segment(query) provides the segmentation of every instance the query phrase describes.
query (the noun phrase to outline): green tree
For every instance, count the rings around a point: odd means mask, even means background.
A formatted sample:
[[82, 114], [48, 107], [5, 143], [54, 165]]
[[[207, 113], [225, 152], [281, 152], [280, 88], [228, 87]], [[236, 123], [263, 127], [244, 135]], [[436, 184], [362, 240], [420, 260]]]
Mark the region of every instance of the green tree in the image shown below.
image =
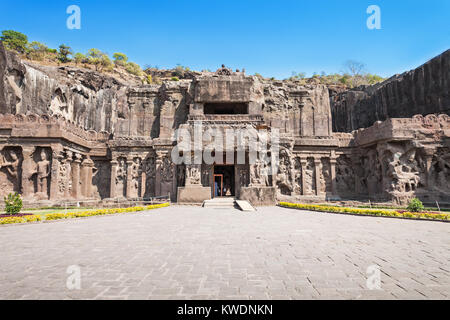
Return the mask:
[[125, 54], [121, 53], [114, 53], [113, 55], [114, 63], [117, 65], [124, 66], [126, 65], [128, 61], [128, 57]]
[[63, 44], [59, 46], [59, 51], [58, 58], [62, 63], [66, 63], [71, 61], [72, 60], [68, 57], [71, 55], [73, 55], [73, 51], [72, 48]]
[[35, 41], [34, 41], [27, 46], [27, 57], [32, 60], [42, 61], [45, 57], [46, 54], [49, 53], [49, 49], [45, 44]]
[[103, 71], [101, 70], [106, 69], [110, 70], [113, 66], [112, 62], [111, 61], [107, 55], [98, 49], [93, 48], [88, 51], [87, 55], [87, 59], [88, 63], [93, 65], [96, 67], [96, 71]]
[[74, 60], [76, 65], [77, 65], [86, 61], [87, 59], [85, 55], [81, 53], [76, 53], [74, 56]]
[[27, 36], [19, 32], [11, 30], [4, 30], [3, 32], [2, 30], [2, 35], [0, 39], [3, 43], [6, 49], [11, 50], [13, 50], [23, 54], [27, 51], [28, 38]]

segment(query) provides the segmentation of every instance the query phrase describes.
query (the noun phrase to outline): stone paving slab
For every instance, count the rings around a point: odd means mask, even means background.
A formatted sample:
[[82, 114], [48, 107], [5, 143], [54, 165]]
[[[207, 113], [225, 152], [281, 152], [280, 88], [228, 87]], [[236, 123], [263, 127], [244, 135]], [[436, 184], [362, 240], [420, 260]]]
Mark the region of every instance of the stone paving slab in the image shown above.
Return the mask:
[[[450, 299], [450, 224], [435, 222], [401, 220], [314, 213], [274, 207], [261, 208], [255, 213], [246, 213], [235, 210], [218, 210], [195, 207], [174, 206], [147, 213], [65, 221], [49, 224], [35, 224], [0, 228], [0, 299], [265, 299]], [[69, 266], [78, 266], [81, 273], [81, 290], [68, 290], [67, 282], [72, 275], [67, 273]], [[381, 290], [368, 290], [367, 282], [372, 273], [367, 273], [369, 267], [375, 265], [380, 267]]]

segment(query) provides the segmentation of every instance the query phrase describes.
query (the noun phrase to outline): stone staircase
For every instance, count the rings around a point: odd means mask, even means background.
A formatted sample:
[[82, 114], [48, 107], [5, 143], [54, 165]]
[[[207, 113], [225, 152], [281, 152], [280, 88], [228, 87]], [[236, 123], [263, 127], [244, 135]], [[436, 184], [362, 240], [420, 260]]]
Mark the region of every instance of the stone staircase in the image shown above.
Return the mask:
[[238, 209], [242, 211], [249, 212], [256, 211], [256, 210], [250, 203], [246, 201], [236, 200], [233, 198], [214, 198], [216, 199], [204, 201], [203, 206], [204, 208], [219, 209]]

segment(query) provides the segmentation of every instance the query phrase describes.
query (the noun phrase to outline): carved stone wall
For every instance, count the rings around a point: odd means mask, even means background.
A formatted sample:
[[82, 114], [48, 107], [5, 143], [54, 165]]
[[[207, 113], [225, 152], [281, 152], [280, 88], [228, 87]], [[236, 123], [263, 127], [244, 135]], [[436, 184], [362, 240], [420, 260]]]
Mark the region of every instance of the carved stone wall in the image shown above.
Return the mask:
[[[76, 200], [134, 199], [171, 196], [174, 201], [180, 188], [188, 199], [190, 189], [197, 190], [196, 201], [209, 194], [208, 189], [213, 187], [213, 165], [175, 165], [170, 156], [176, 143], [175, 130], [182, 127], [193, 134], [194, 123], [202, 123], [204, 132], [212, 128], [223, 133], [228, 129], [250, 129], [251, 135], [260, 136], [263, 131], [280, 132], [281, 142], [277, 171], [272, 173], [267, 163], [259, 160], [254, 164], [234, 164], [235, 195], [240, 198], [242, 192], [251, 199], [260, 195], [275, 195], [280, 199], [323, 201], [327, 199], [389, 201], [404, 203], [416, 196], [427, 202], [441, 201], [450, 203], [450, 118], [447, 114], [415, 115], [411, 113], [448, 112], [448, 52], [412, 72], [391, 79], [375, 87], [352, 90], [330, 99], [328, 87], [321, 85], [301, 85], [297, 82], [265, 80], [223, 67], [215, 73], [197, 73], [191, 80], [167, 81], [160, 85], [145, 85], [129, 83], [91, 71], [68, 67], [46, 67], [23, 61], [0, 47], [0, 197], [13, 192], [20, 192], [26, 201], [40, 203]], [[205, 114], [205, 104], [225, 104], [245, 106], [245, 114]], [[221, 142], [203, 143], [203, 150], [207, 147], [217, 150]], [[350, 133], [333, 133], [333, 125], [336, 130], [349, 131], [359, 129]], [[238, 141], [248, 148], [247, 141]]]

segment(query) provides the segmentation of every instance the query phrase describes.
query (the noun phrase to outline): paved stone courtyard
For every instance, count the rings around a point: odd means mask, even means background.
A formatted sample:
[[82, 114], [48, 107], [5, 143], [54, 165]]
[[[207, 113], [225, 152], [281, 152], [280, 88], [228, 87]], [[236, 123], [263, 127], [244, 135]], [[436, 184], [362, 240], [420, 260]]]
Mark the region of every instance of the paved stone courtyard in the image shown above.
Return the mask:
[[[1, 227], [0, 232], [0, 299], [373, 299], [450, 299], [450, 224], [431, 222], [312, 213], [280, 208], [260, 208], [257, 213], [243, 213], [237, 210], [219, 210], [175, 206], [142, 214], [132, 214], [39, 224]], [[81, 267], [81, 290], [67, 290], [68, 267], [73, 265]], [[373, 264], [381, 267], [381, 290], [368, 290], [366, 282], [372, 274], [366, 271]]]

